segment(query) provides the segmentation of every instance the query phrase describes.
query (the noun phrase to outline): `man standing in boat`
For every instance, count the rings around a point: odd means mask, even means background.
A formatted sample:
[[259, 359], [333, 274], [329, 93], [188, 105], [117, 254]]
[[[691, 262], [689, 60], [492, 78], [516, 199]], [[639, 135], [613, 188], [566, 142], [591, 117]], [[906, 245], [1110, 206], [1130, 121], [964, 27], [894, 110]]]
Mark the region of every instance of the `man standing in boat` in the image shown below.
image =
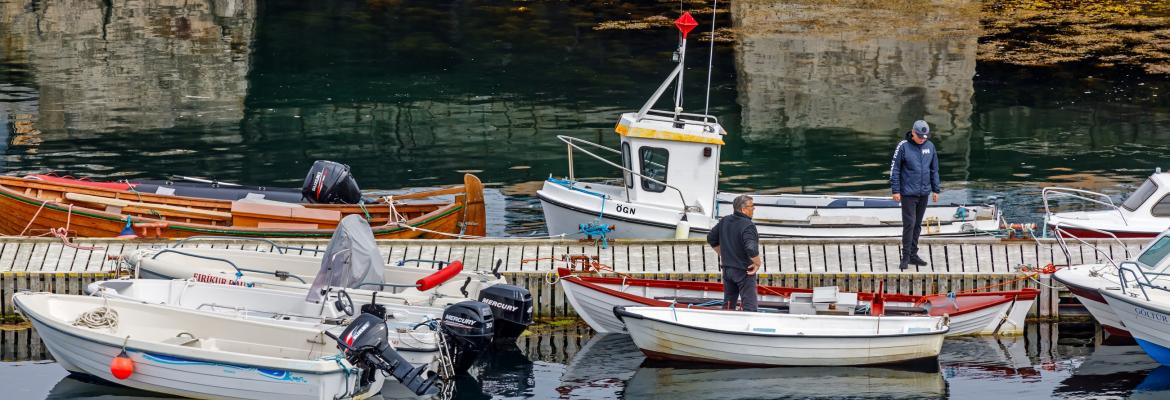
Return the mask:
[[742, 298], [742, 310], [747, 311], [757, 311], [757, 278], [756, 273], [762, 264], [759, 254], [759, 242], [757, 229], [752, 220], [754, 213], [754, 203], [752, 198], [746, 195], [740, 195], [733, 200], [733, 214], [721, 218], [707, 236], [707, 241], [719, 256], [719, 265], [722, 272], [722, 280], [724, 287], [724, 309], [735, 310], [738, 303]]
[[890, 178], [893, 200], [900, 202], [902, 214], [902, 254], [899, 266], [902, 270], [907, 269], [910, 263], [921, 267], [929, 264], [916, 254], [929, 195], [934, 202], [938, 202], [940, 190], [939, 163], [935, 146], [929, 141], [930, 129], [926, 121], [918, 120], [906, 134], [906, 139], [899, 142], [894, 152], [891, 165]]

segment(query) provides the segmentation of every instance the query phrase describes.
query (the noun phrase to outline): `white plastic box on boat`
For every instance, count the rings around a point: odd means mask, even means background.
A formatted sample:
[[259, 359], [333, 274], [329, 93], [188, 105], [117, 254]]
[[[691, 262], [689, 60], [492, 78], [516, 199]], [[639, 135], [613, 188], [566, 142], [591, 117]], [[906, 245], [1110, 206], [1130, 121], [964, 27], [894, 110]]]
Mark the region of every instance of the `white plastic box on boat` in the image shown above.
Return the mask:
[[801, 315], [658, 307], [617, 307], [614, 311], [623, 322], [634, 343], [650, 358], [742, 365], [771, 366], [848, 366], [890, 364], [937, 358], [948, 328], [943, 317], [890, 317]]
[[[381, 375], [362, 393], [352, 393], [358, 382], [360, 370], [337, 357], [336, 343], [320, 330], [238, 319], [225, 316], [115, 299], [42, 293], [17, 293], [13, 298], [17, 308], [31, 322], [55, 360], [67, 370], [94, 376], [110, 382], [150, 391], [197, 398], [300, 399], [331, 399], [353, 395], [362, 398], [378, 393], [383, 381]], [[118, 324], [115, 329], [78, 327], [71, 324], [79, 315], [106, 305], [118, 312]], [[110, 371], [110, 362], [124, 347], [134, 364], [134, 372], [125, 380], [116, 379]]]

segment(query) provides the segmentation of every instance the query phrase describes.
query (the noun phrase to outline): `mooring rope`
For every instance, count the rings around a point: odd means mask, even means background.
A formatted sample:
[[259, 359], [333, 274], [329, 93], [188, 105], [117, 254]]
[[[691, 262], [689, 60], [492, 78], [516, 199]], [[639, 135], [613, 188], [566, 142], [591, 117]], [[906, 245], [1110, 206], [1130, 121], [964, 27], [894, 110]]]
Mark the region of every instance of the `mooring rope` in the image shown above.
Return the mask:
[[72, 323], [73, 326], [79, 326], [94, 329], [101, 329], [106, 328], [112, 331], [116, 331], [119, 323], [119, 317], [117, 311], [109, 307], [107, 301], [107, 304], [92, 310], [81, 313]]

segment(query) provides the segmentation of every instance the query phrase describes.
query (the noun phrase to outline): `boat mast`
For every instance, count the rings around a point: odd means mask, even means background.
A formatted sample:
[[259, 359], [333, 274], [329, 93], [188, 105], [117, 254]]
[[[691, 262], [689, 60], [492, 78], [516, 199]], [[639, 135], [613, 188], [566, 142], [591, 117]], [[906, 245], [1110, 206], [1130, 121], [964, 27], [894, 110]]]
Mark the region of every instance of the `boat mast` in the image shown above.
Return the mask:
[[684, 65], [687, 34], [699, 25], [689, 12], [684, 12], [674, 23], [682, 34], [678, 52], [678, 65], [668, 76], [646, 103], [640, 108], [637, 114], [639, 120], [648, 112], [661, 96], [677, 76], [677, 82], [674, 112], [677, 121], [682, 111], [681, 103], [682, 99], [683, 69]]

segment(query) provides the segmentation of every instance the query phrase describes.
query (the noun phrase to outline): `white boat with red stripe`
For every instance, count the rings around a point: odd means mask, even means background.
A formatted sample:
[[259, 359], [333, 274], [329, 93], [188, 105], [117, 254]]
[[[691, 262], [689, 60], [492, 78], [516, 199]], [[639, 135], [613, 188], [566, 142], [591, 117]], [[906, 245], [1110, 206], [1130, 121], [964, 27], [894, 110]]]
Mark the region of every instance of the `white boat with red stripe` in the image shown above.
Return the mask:
[[[951, 320], [949, 335], [1022, 334], [1026, 315], [1033, 306], [1039, 291], [1031, 288], [1009, 291], [946, 294], [922, 296], [860, 292], [853, 293], [837, 291], [835, 287], [828, 288], [806, 289], [760, 285], [758, 289], [760, 307], [786, 312], [811, 312], [817, 313], [874, 314], [932, 316], [949, 316]], [[707, 308], [718, 309], [723, 296], [722, 283], [645, 279], [622, 276], [598, 276], [559, 267], [557, 275], [568, 300], [577, 314], [595, 330], [602, 333], [623, 333], [625, 328], [612, 311], [615, 306], [642, 306]], [[819, 290], [822, 298], [816, 298]]]

